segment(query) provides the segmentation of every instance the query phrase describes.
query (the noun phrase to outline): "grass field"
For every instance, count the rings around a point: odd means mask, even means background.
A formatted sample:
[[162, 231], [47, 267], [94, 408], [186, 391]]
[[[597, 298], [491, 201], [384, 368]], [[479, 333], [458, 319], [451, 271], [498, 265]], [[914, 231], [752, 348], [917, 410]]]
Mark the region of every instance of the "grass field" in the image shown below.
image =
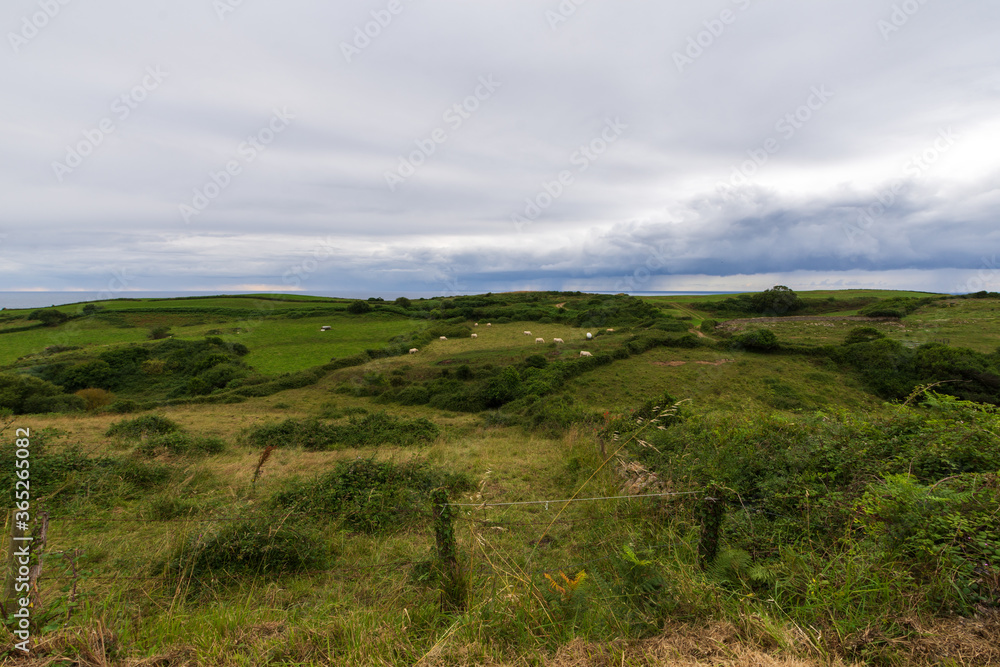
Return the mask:
[[[757, 353], [714, 331], [680, 339], [708, 316], [685, 305], [708, 297], [646, 297], [684, 325], [608, 296], [522, 293], [486, 318], [473, 309], [493, 307], [487, 298], [439, 299], [413, 307], [410, 317], [386, 310], [356, 315], [343, 312], [346, 300], [235, 297], [101, 302], [107, 310], [51, 327], [2, 334], [3, 328], [26, 326], [15, 310], [0, 317], [0, 373], [34, 372], [41, 363], [86, 364], [100, 353], [148, 343], [149, 328], [168, 325], [175, 340], [196, 343], [208, 336], [249, 348], [240, 358], [262, 380], [318, 367], [317, 378], [284, 390], [245, 394], [235, 403], [155, 402], [136, 412], [116, 413], [106, 407], [60, 414], [1, 414], [4, 471], [14, 469], [14, 428], [31, 430], [32, 510], [48, 509], [50, 523], [33, 629], [34, 663], [0, 652], [2, 665], [552, 665], [977, 665], [1000, 664], [1000, 616], [987, 598], [1000, 592], [1000, 536], [985, 518], [996, 508], [1000, 454], [995, 410], [951, 403], [904, 407], [873, 395], [856, 369], [814, 352], [821, 346], [839, 347], [856, 322], [774, 320], [759, 324], [793, 347]], [[998, 346], [996, 300], [942, 299], [876, 329], [911, 346], [937, 340], [991, 354]], [[488, 409], [434, 407], [433, 400], [407, 404], [393, 393], [409, 388], [494, 396]], [[177, 429], [169, 434], [107, 435], [113, 424], [166, 417]], [[455, 523], [435, 523], [430, 493], [447, 488]], [[682, 403], [656, 420], [642, 409], [665, 394]], [[460, 576], [453, 580], [439, 548], [454, 535]], [[415, 355], [388, 346], [396, 336], [424, 336]], [[706, 540], [717, 507], [725, 508], [715, 529], [718, 551], [709, 565]], [[427, 330], [444, 325], [477, 333], [427, 340]], [[367, 429], [375, 443], [357, 447], [337, 438]], [[215, 349], [197, 353], [221, 366], [237, 363]], [[589, 321], [581, 328], [556, 319], [562, 310]], [[850, 296], [899, 297], [897, 292], [850, 291]], [[886, 547], [890, 528], [910, 540]], [[420, 431], [431, 434], [408, 445], [397, 439]], [[81, 348], [42, 355], [51, 344]], [[375, 430], [398, 420], [400, 431]], [[348, 366], [323, 365], [351, 356]]]

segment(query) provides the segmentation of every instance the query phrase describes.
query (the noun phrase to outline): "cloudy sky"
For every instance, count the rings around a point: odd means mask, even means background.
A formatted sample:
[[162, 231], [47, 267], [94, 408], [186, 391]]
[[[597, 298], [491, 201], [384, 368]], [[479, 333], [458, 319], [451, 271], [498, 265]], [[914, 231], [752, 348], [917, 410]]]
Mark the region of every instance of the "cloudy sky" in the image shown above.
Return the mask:
[[867, 287], [960, 291], [1000, 288], [996, 254], [1000, 239], [1000, 5], [994, 0], [475, 0], [282, 0], [7, 0], [0, 9], [0, 203], [0, 290], [267, 290], [467, 293], [525, 289], [619, 291], [763, 289], [779, 282], [800, 289]]

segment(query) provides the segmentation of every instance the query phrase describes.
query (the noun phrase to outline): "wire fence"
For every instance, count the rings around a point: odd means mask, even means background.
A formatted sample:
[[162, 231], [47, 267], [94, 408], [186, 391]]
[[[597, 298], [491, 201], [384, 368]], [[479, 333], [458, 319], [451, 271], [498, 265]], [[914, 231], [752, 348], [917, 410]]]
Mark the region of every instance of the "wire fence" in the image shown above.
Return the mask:
[[[541, 527], [541, 536], [527, 542], [520, 559], [513, 553], [503, 553], [503, 559], [521, 575], [537, 576], [568, 571], [576, 572], [619, 556], [618, 545], [595, 542], [575, 542], [569, 552], [607, 550], [606, 555], [578, 560], [560, 567], [539, 565], [531, 569], [533, 558], [553, 528], [573, 530], [579, 526], [594, 523], [594, 517], [576, 518], [562, 515], [567, 508], [584, 503], [606, 503], [691, 497], [698, 503], [715, 503], [718, 490], [702, 490], [577, 498], [468, 502], [437, 502], [432, 505], [434, 544], [421, 558], [394, 559], [383, 563], [333, 562], [328, 567], [293, 572], [297, 576], [331, 576], [345, 571], [412, 570], [418, 567], [440, 567], [442, 563], [452, 562], [457, 572], [458, 548], [455, 537], [454, 522], [461, 522], [473, 531], [465, 548], [476, 549], [476, 539], [492, 533], [490, 529], [501, 529]], [[18, 571], [14, 556], [16, 539], [30, 539], [34, 572], [31, 582], [31, 594], [40, 609], [43, 605], [41, 589], [50, 597], [53, 586], [72, 582], [74, 595], [78, 584], [89, 582], [158, 582], [175, 585], [181, 582], [218, 585], [242, 582], [264, 573], [231, 572], [223, 569], [201, 572], [185, 572], [183, 567], [170, 572], [143, 574], [125, 568], [112, 574], [95, 572], [86, 557], [87, 540], [80, 538], [80, 530], [58, 530], [47, 536], [50, 525], [76, 528], [92, 524], [197, 525], [237, 522], [271, 522], [278, 526], [291, 519], [318, 518], [302, 512], [227, 514], [216, 516], [181, 517], [101, 516], [74, 514], [50, 516], [46, 513], [37, 514], [32, 529], [14, 522], [12, 512], [6, 526], [9, 531], [4, 604], [10, 600], [11, 585]], [[534, 513], [529, 520], [506, 516], [491, 520], [474, 515], [485, 510], [524, 510], [538, 507], [557, 512], [550, 518], [537, 520]], [[198, 544], [190, 540], [192, 532], [170, 533], [165, 542], [151, 545], [167, 553], [186, 541], [186, 548], [197, 548]], [[497, 571], [489, 559], [479, 558], [477, 567], [468, 567], [465, 573], [489, 576]], [[671, 546], [673, 542], [643, 546], [644, 550], [651, 551]], [[151, 546], [135, 533], [132, 544]], [[718, 542], [717, 527], [716, 534], [708, 539]]]

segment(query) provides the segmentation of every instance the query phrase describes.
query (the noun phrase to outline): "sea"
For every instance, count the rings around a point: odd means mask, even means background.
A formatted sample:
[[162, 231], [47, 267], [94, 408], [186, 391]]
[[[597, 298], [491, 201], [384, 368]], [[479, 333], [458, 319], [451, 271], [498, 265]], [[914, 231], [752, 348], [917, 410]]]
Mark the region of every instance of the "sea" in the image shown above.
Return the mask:
[[[0, 292], [0, 309], [15, 309], [40, 308], [101, 300], [99, 292], [73, 291], [14, 291], [12, 292]], [[433, 292], [364, 292], [349, 290], [327, 292], [323, 291], [304, 293], [296, 292], [288, 294], [363, 299], [374, 297], [390, 301], [402, 296], [412, 299], [429, 298], [456, 295]], [[177, 291], [130, 291], [117, 293], [114, 298], [144, 299], [149, 298], [166, 298], [244, 294], [252, 294], [260, 292]], [[669, 296], [727, 294], [739, 292], [665, 291], [661, 292], [652, 291], [648, 292], [630, 292], [634, 296]], [[617, 292], [592, 291], [587, 293], [612, 294]]]

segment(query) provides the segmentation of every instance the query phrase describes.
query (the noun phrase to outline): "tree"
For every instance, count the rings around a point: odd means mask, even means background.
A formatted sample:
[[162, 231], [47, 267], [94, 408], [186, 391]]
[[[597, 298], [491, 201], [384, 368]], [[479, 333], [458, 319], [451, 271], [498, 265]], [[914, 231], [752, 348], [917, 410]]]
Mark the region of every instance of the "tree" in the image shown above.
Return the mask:
[[408, 298], [401, 296], [394, 300], [395, 305], [399, 306], [403, 308], [408, 308], [411, 306], [411, 302]]
[[68, 320], [69, 316], [62, 312], [54, 308], [37, 310], [29, 314], [28, 319], [41, 321], [44, 326], [56, 326]]
[[363, 314], [371, 311], [372, 309], [368, 302], [360, 300], [356, 300], [351, 302], [347, 309], [348, 312], [354, 314]]
[[759, 313], [778, 316], [801, 309], [804, 305], [796, 293], [786, 286], [778, 285], [772, 288], [753, 295], [751, 301], [754, 311]]

